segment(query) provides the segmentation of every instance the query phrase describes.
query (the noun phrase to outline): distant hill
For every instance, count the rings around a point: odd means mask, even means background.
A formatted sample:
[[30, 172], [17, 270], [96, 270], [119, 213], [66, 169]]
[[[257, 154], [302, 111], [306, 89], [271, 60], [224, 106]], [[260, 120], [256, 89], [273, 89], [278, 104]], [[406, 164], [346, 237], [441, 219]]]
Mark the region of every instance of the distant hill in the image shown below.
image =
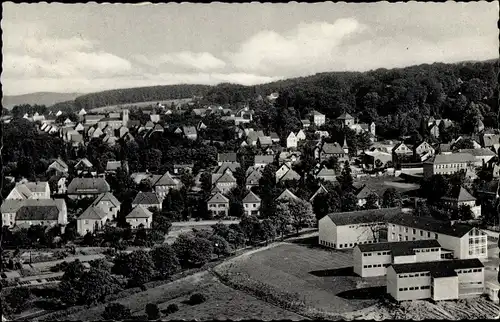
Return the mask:
[[26, 104], [35, 105], [42, 105], [51, 106], [57, 103], [68, 101], [73, 101], [77, 97], [83, 95], [80, 93], [67, 93], [45, 92], [39, 92], [35, 93], [32, 93], [20, 95], [3, 96], [2, 101], [2, 106], [10, 110], [16, 105]]

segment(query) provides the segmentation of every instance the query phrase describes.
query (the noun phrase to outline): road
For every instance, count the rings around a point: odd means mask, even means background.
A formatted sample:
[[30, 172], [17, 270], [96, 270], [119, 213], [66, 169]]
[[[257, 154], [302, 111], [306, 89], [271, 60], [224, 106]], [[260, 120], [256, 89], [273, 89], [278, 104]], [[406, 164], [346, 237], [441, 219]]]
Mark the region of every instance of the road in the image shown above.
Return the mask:
[[186, 227], [207, 226], [211, 226], [216, 224], [220, 222], [225, 225], [235, 224], [239, 224], [239, 220], [225, 220], [221, 221], [215, 220], [207, 220], [203, 221], [194, 221], [178, 222], [174, 222], [172, 223], [172, 227]]

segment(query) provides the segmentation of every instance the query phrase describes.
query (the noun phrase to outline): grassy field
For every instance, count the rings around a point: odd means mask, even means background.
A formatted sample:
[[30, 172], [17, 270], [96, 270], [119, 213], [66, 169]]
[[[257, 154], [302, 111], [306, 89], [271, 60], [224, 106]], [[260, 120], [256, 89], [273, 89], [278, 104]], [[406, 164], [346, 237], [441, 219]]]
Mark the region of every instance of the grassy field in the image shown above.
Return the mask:
[[142, 108], [148, 107], [155, 106], [159, 103], [169, 108], [172, 103], [177, 104], [185, 104], [193, 100], [190, 98], [186, 98], [182, 99], [161, 100], [153, 101], [149, 101], [133, 103], [128, 103], [106, 106], [92, 109], [87, 112], [100, 113], [116, 111], [133, 106], [136, 106]]
[[[156, 303], [163, 311], [170, 303], [176, 303], [179, 307], [179, 311], [168, 316], [162, 315], [162, 320], [178, 319], [195, 320], [230, 319], [286, 319], [299, 320], [303, 317], [266, 303], [242, 292], [234, 290], [223, 285], [212, 275], [205, 271], [180, 280], [135, 294], [117, 301], [131, 309], [133, 315], [144, 315], [145, 304]], [[96, 320], [100, 319], [105, 306], [102, 305], [86, 309], [64, 318], [72, 321], [81, 320]], [[207, 295], [208, 299], [205, 303], [192, 306], [186, 303], [190, 295], [197, 292]]]
[[291, 294], [299, 294], [300, 299], [308, 310], [338, 314], [359, 310], [372, 305], [378, 301], [380, 292], [384, 293], [385, 278], [372, 278], [363, 280], [352, 272], [352, 261], [351, 252], [327, 250], [301, 244], [287, 243], [248, 255], [243, 255], [230, 261], [223, 263], [214, 269], [223, 276], [234, 277], [242, 275], [249, 279], [264, 283], [274, 289]]

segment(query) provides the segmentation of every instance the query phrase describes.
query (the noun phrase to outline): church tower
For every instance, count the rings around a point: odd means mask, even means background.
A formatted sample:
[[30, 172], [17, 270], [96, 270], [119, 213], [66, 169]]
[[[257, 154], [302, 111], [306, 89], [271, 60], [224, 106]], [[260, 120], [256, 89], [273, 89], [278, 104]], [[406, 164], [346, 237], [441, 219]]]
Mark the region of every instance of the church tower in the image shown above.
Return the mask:
[[343, 147], [342, 147], [345, 153], [347, 154], [349, 153], [349, 149], [347, 143], [346, 144], [346, 140], [344, 137], [344, 142]]
[[129, 119], [129, 111], [128, 109], [124, 109], [122, 112], [122, 125], [125, 127], [127, 127]]

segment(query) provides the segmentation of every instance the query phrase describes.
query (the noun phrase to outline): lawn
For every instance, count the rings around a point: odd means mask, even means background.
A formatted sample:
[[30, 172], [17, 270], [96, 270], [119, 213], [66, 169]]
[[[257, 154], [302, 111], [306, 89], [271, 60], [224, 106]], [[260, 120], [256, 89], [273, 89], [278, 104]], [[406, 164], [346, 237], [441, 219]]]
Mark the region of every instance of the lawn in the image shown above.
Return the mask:
[[[306, 307], [315, 311], [337, 314], [359, 310], [372, 305], [378, 301], [380, 293], [384, 294], [385, 277], [372, 278], [363, 280], [352, 272], [352, 256], [350, 251], [334, 251], [297, 243], [293, 244], [286, 243], [249, 255], [243, 255], [233, 260], [223, 263], [214, 269], [222, 275], [233, 277], [245, 276], [245, 278], [264, 283], [272, 288], [288, 294], [295, 294]], [[237, 281], [244, 283], [244, 278]]]
[[[215, 277], [206, 271], [204, 271], [188, 277], [135, 294], [117, 301], [130, 309], [134, 315], [144, 315], [145, 304], [152, 303], [158, 304], [162, 311], [170, 304], [175, 303], [179, 305], [179, 311], [167, 316], [163, 315], [162, 319], [210, 320], [215, 319], [284, 319], [301, 320], [303, 317], [266, 303], [242, 292], [234, 290], [221, 284]], [[96, 320], [101, 319], [101, 315], [104, 310], [105, 304], [87, 309], [65, 317], [66, 320]], [[204, 303], [193, 306], [185, 303], [189, 296], [196, 292], [200, 292], [208, 296], [208, 300]]]
[[169, 108], [172, 103], [176, 104], [181, 103], [181, 104], [190, 102], [193, 100], [190, 98], [186, 98], [182, 99], [176, 99], [164, 100], [148, 101], [133, 103], [127, 103], [112, 105], [101, 107], [96, 108], [89, 110], [89, 112], [98, 113], [108, 112], [113, 111], [119, 111], [122, 109], [127, 108], [132, 106], [136, 106], [140, 108], [155, 106], [159, 103]]

